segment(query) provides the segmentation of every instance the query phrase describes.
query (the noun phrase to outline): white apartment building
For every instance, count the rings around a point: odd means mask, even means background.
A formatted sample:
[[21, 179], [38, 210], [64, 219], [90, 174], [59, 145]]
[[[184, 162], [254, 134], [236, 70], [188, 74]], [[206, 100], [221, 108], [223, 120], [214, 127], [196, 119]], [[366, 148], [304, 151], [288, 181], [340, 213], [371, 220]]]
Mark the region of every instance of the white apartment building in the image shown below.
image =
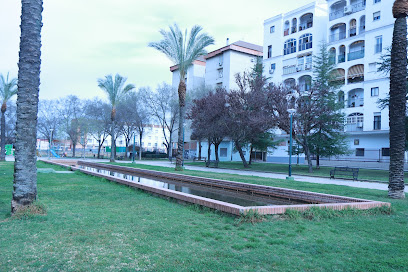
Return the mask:
[[[266, 76], [270, 77], [274, 83], [292, 84], [297, 83], [301, 89], [306, 90], [310, 87], [312, 77], [313, 55], [318, 53], [320, 41], [324, 41], [328, 43], [332, 61], [336, 63], [339, 76], [338, 80], [344, 84], [338, 94], [339, 100], [344, 102], [344, 112], [346, 116], [346, 124], [345, 128], [350, 150], [354, 152], [345, 158], [353, 160], [376, 161], [389, 161], [389, 134], [388, 109], [381, 110], [377, 102], [379, 98], [385, 98], [389, 92], [389, 76], [376, 71], [381, 54], [385, 52], [385, 48], [391, 46], [394, 20], [391, 13], [392, 6], [389, 0], [317, 0], [317, 1], [284, 14], [279, 15], [264, 21], [264, 63]], [[267, 160], [271, 161], [288, 161], [287, 135], [279, 135], [285, 139], [282, 144]]]
[[[211, 52], [202, 58], [195, 61], [188, 69], [186, 77], [187, 92], [205, 84], [205, 86], [213, 88], [222, 87], [228, 90], [239, 88], [235, 82], [235, 74], [250, 70], [255, 65], [257, 57], [262, 57], [263, 51], [261, 46], [241, 41], [230, 44], [227, 38], [227, 45]], [[219, 150], [220, 161], [241, 161], [240, 157], [238, 153], [233, 151], [233, 146], [232, 142], [226, 140], [220, 144]], [[198, 143], [190, 140], [188, 129], [186, 129], [185, 139], [185, 157], [193, 157], [198, 155]], [[177, 88], [179, 81], [179, 74], [177, 65], [170, 67], [170, 71], [173, 73], [172, 86]], [[202, 157], [207, 157], [208, 142], [202, 142]], [[243, 150], [247, 159], [249, 159], [249, 150]], [[211, 149], [211, 159], [215, 158], [214, 148]]]

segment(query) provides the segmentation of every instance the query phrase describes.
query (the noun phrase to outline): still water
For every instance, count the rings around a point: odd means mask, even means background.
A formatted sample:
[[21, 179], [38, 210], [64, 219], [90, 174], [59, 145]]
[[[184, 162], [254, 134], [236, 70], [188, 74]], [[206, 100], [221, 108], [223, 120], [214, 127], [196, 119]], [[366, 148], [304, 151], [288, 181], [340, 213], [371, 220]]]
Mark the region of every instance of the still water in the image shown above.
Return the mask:
[[124, 174], [107, 170], [88, 167], [80, 167], [86, 170], [106, 175], [122, 178], [135, 183], [139, 183], [148, 186], [158, 188], [162, 188], [202, 197], [234, 204], [246, 207], [251, 206], [261, 206], [284, 205], [306, 204], [304, 202], [282, 198], [255, 196], [249, 193], [232, 191], [225, 189], [221, 189], [195, 184], [193, 184], [164, 179], [149, 178], [141, 176], [136, 176]]

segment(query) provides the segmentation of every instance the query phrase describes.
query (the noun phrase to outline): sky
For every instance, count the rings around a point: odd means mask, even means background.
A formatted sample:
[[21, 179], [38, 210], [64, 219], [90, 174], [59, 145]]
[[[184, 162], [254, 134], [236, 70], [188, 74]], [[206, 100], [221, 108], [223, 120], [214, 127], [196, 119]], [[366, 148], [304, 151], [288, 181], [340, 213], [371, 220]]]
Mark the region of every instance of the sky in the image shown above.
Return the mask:
[[[236, 0], [209, 0], [202, 2], [187, 0], [152, 0], [148, 1], [132, 0], [44, 0], [42, 39], [42, 53], [40, 99], [55, 99], [70, 95], [75, 95], [84, 99], [97, 96], [102, 98], [106, 95], [97, 87], [97, 79], [108, 75], [117, 73], [128, 78], [127, 83], [132, 83], [138, 88], [147, 86], [153, 89], [163, 82], [171, 84], [171, 73], [168, 68], [174, 64], [161, 53], [147, 46], [149, 42], [161, 40], [160, 29], [168, 29], [168, 26], [177, 23], [181, 29], [190, 29], [194, 25], [201, 25], [204, 31], [215, 39], [215, 44], [207, 48], [209, 52], [225, 46], [227, 37], [232, 42], [240, 40], [261, 45], [263, 44], [263, 21], [271, 17], [292, 10], [314, 1], [311, 0], [256, 0], [252, 1]], [[17, 77], [20, 28], [21, 1], [13, 0], [0, 0], [0, 72], [4, 75], [10, 72], [10, 76]]]

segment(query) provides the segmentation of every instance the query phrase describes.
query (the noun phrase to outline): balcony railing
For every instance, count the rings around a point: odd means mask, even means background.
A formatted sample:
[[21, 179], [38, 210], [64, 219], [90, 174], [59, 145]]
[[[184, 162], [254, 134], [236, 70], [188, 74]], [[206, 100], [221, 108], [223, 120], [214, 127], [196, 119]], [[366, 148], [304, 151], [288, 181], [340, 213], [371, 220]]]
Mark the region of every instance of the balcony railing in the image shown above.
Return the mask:
[[285, 48], [284, 51], [284, 55], [288, 55], [289, 54], [294, 53], [296, 52], [296, 48], [295, 46], [293, 47]]
[[357, 33], [356, 28], [352, 28], [354, 29], [350, 29], [349, 32], [349, 37], [352, 37], [357, 35]]
[[293, 27], [291, 27], [291, 34], [296, 33], [297, 29], [297, 27], [295, 26]]
[[289, 34], [289, 29], [285, 29], [284, 32], [284, 36], [290, 35]]
[[351, 84], [361, 82], [365, 81], [364, 80], [364, 75], [355, 75], [357, 76], [348, 78], [348, 82], [346, 83]]
[[283, 67], [283, 75], [291, 74], [296, 72], [296, 65], [290, 65], [292, 66], [287, 66]]
[[338, 63], [342, 63], [345, 62], [345, 53], [343, 54], [338, 56]]
[[333, 42], [347, 38], [346, 37], [346, 31], [340, 31], [340, 32], [333, 34], [330, 35], [329, 40], [331, 42]]
[[331, 64], [335, 64], [336, 62], [336, 57], [334, 56], [329, 56], [329, 63]]
[[310, 21], [299, 25], [299, 31], [301, 31], [312, 27], [313, 25], [313, 21]]
[[359, 30], [359, 34], [361, 34], [365, 32], [365, 24], [364, 26], [360, 26]]
[[[349, 15], [344, 13], [344, 7], [342, 7], [340, 8], [331, 10], [331, 11], [329, 15], [329, 19], [330, 21], [334, 20], [338, 18], [344, 17], [345, 15]], [[366, 3], [366, 1], [364, 0], [350, 5], [352, 10], [352, 12], [350, 13], [355, 13], [365, 9]]]
[[345, 128], [347, 132], [354, 132], [363, 131], [363, 122], [357, 122], [359, 123], [355, 123], [347, 124], [346, 123]]
[[357, 99], [350, 99], [348, 102], [348, 108], [361, 107], [365, 106], [364, 105], [364, 98], [361, 98]]
[[348, 53], [348, 61], [350, 61], [358, 59], [364, 58], [365, 52], [365, 51], [363, 48], [362, 50]]

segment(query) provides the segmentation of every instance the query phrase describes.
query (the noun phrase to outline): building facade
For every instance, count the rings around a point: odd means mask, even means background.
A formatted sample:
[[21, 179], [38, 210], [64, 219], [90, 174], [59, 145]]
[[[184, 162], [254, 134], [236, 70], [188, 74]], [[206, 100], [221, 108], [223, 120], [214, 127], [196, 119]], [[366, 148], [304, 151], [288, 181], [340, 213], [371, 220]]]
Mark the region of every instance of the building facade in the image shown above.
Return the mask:
[[[287, 85], [296, 84], [303, 90], [310, 88], [312, 80], [313, 55], [318, 54], [320, 42], [327, 42], [331, 61], [335, 63], [339, 82], [343, 84], [338, 93], [338, 99], [344, 103], [344, 113], [346, 117], [345, 129], [351, 154], [346, 156], [342, 156], [338, 159], [374, 161], [389, 161], [389, 132], [388, 109], [381, 109], [377, 101], [386, 98], [389, 92], [389, 75], [377, 71], [381, 55], [385, 53], [387, 47], [391, 46], [394, 20], [391, 11], [392, 5], [387, 0], [317, 0], [317, 1], [284, 14], [279, 15], [264, 21], [264, 57], [265, 75], [271, 78], [273, 83], [282, 83]], [[287, 161], [287, 135], [279, 135], [285, 140], [269, 159], [271, 161]]]

